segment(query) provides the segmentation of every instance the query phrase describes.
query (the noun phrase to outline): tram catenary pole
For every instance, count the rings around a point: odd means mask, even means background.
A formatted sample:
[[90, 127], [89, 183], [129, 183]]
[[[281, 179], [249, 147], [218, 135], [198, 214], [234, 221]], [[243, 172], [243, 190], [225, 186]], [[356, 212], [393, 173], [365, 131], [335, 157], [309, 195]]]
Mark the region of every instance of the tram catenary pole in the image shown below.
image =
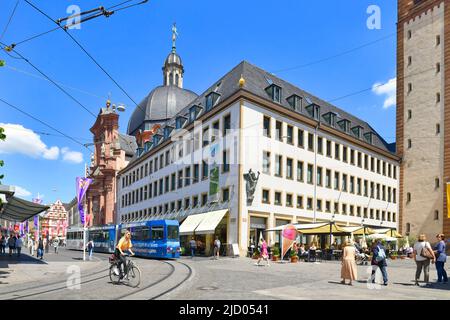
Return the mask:
[[[84, 213], [83, 230], [83, 261], [87, 260], [86, 259], [86, 202], [84, 197], [83, 202], [83, 210], [85, 214]], [[85, 178], [87, 178], [87, 165], [85, 162]]]

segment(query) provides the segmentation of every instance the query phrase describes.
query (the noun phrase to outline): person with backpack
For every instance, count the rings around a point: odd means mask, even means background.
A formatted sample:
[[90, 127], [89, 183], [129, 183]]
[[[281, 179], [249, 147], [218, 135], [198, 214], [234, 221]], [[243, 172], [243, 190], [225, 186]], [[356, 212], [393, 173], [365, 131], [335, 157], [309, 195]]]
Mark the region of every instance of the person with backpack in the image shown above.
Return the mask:
[[383, 277], [383, 285], [387, 286], [388, 284], [388, 277], [386, 267], [387, 269], [386, 254], [386, 249], [382, 245], [380, 241], [374, 243], [372, 247], [372, 251], [373, 255], [371, 263], [372, 267], [372, 273], [371, 280], [372, 278], [372, 283], [375, 283], [375, 275], [378, 268], [381, 272]]
[[437, 271], [438, 279], [438, 283], [448, 283], [448, 278], [447, 273], [445, 269], [445, 263], [447, 259], [446, 250], [445, 238], [444, 234], [439, 234], [435, 236], [437, 237], [438, 242], [435, 247], [436, 257], [436, 263], [435, 261]]
[[419, 286], [418, 280], [419, 280], [423, 268], [424, 274], [424, 282], [429, 285], [429, 276], [430, 262], [435, 262], [435, 256], [433, 251], [429, 242], [427, 242], [425, 234], [419, 234], [418, 241], [414, 244], [413, 253], [413, 257], [416, 263], [415, 286]]
[[218, 238], [218, 236], [216, 236], [214, 243], [214, 259], [218, 260], [217, 259], [219, 258], [221, 242], [220, 241]]

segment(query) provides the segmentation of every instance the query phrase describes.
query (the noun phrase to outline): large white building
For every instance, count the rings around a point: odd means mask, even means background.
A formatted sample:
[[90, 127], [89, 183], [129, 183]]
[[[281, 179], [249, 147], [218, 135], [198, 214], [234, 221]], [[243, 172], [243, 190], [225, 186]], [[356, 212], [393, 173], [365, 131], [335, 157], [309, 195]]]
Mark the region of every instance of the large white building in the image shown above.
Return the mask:
[[[267, 72], [243, 61], [199, 96], [194, 97], [165, 122], [152, 139], [139, 149], [135, 158], [118, 175], [118, 211], [122, 223], [147, 219], [174, 218], [181, 221], [180, 234], [187, 236], [194, 235], [202, 240], [207, 252], [215, 236], [219, 236], [223, 244], [237, 244], [241, 255], [245, 255], [250, 242], [259, 239], [262, 235], [268, 237], [269, 243], [278, 241], [276, 232], [264, 233], [265, 229], [288, 223], [334, 221], [342, 225], [355, 226], [362, 225], [397, 229], [398, 219], [399, 159], [395, 154], [395, 145], [386, 143], [367, 123], [284, 81]], [[165, 102], [150, 108], [168, 108]], [[188, 241], [187, 237], [182, 237], [182, 242]], [[169, 81], [166, 85], [178, 85]], [[138, 127], [133, 117], [133, 126]]]

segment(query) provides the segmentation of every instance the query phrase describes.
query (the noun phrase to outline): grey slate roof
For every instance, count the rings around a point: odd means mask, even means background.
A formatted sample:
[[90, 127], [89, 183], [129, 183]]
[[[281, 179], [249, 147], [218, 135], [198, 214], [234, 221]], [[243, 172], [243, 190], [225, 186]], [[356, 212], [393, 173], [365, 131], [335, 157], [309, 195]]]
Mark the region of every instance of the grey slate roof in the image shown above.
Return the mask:
[[136, 138], [133, 136], [131, 136], [119, 133], [119, 140], [120, 148], [126, 152], [124, 153], [128, 156], [134, 156], [137, 148]]
[[145, 130], [143, 126], [145, 122], [163, 121], [171, 118], [176, 115], [179, 111], [196, 98], [197, 94], [189, 90], [180, 88], [174, 85], [168, 86], [159, 86], [152, 90], [149, 94], [139, 105], [134, 111], [129, 121], [127, 131], [129, 135], [136, 134], [134, 133], [139, 129]]
[[[175, 126], [175, 118], [180, 115], [187, 117], [189, 116], [189, 109], [194, 105], [198, 105], [204, 108], [198, 116], [199, 118], [205, 111], [205, 98], [212, 92], [217, 92], [220, 96], [217, 104], [231, 96], [239, 90], [239, 80], [242, 76], [245, 80], [244, 89], [262, 98], [273, 102], [269, 95], [265, 89], [272, 83], [282, 88], [281, 105], [289, 110], [293, 110], [286, 99], [294, 94], [300, 96], [303, 100], [303, 107], [295, 111], [307, 117], [312, 118], [305, 108], [309, 103], [305, 102], [307, 100], [320, 106], [320, 116], [321, 126], [329, 126], [322, 116], [330, 111], [336, 114], [336, 123], [342, 119], [346, 119], [350, 121], [350, 128], [361, 125], [362, 129], [361, 140], [367, 142], [364, 138], [364, 133], [373, 132], [372, 145], [390, 153], [395, 154], [395, 143], [388, 143], [366, 122], [331, 104], [289, 83], [264, 70], [253, 65], [243, 60], [229, 72], [216, 82], [202, 94], [179, 111], [174, 117], [166, 122], [168, 125]], [[334, 128], [343, 132], [337, 124]], [[157, 132], [163, 135], [163, 127]], [[356, 138], [351, 131], [347, 135]]]

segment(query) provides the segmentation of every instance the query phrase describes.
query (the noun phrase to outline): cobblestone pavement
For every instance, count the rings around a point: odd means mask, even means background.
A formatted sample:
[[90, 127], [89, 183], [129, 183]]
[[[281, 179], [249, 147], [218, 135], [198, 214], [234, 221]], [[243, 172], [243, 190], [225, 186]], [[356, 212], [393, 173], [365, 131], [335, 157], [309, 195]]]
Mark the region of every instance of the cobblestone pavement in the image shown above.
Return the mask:
[[[330, 299], [345, 299], [368, 300], [378, 299], [387, 300], [431, 299], [450, 299], [450, 284], [434, 284], [430, 287], [426, 287], [422, 282], [419, 287], [414, 286], [415, 264], [412, 260], [401, 260], [389, 261], [388, 266], [389, 286], [374, 285], [368, 280], [371, 273], [371, 266], [358, 266], [358, 280], [351, 286], [340, 284], [340, 261], [329, 261], [318, 263], [299, 262], [295, 263], [285, 263], [271, 262], [269, 267], [254, 265], [255, 261], [249, 258], [224, 258], [217, 260], [196, 257], [192, 260], [188, 258], [181, 259], [195, 269], [196, 273], [190, 284], [181, 292], [171, 297], [175, 299], [192, 299], [196, 300], [223, 299], [245, 300], [250, 299], [296, 299], [307, 300]], [[434, 265], [430, 269], [430, 280], [435, 282], [437, 277]], [[382, 283], [380, 272], [377, 276], [377, 282]]]
[[[320, 263], [281, 263], [271, 262], [270, 267], [254, 265], [256, 261], [248, 258], [233, 258], [225, 257], [217, 260], [201, 257], [190, 258], [183, 257], [177, 261], [142, 259], [135, 260], [142, 271], [142, 285], [137, 289], [114, 285], [110, 283], [107, 270], [109, 254], [95, 254], [92, 261], [82, 261], [82, 252], [61, 249], [59, 254], [49, 253], [41, 261], [26, 254], [19, 258], [0, 255], [0, 287], [2, 291], [1, 299], [167, 299], [208, 300], [223, 299], [227, 300], [294, 299], [308, 300], [331, 299], [371, 300], [376, 299], [390, 300], [430, 299], [450, 299], [450, 285], [434, 285], [427, 287], [422, 283], [420, 287], [414, 286], [415, 263], [411, 260], [388, 261], [389, 286], [373, 285], [368, 281], [371, 271], [371, 266], [358, 266], [358, 280], [351, 286], [340, 284], [340, 263], [336, 261], [328, 261]], [[67, 269], [72, 266], [79, 267], [82, 281], [80, 290], [69, 290], [63, 286], [68, 276]], [[430, 280], [436, 282], [436, 270], [432, 264]], [[381, 274], [376, 281], [381, 282]]]

